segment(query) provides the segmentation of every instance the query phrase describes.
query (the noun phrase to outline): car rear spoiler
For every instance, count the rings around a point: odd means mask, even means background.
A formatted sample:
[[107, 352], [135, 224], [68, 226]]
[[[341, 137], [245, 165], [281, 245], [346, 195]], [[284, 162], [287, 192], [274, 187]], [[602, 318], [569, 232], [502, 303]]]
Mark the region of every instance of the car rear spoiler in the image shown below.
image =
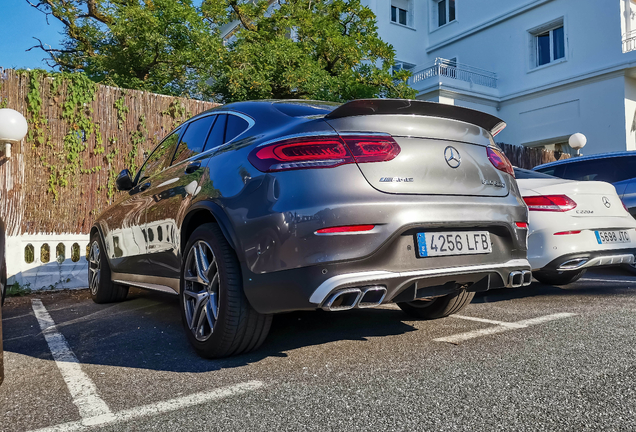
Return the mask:
[[480, 127], [488, 131], [494, 136], [506, 127], [506, 123], [496, 117], [486, 113], [462, 107], [438, 103], [415, 100], [397, 99], [361, 99], [345, 103], [326, 115], [325, 119], [333, 119], [352, 116], [375, 115], [389, 115], [393, 114], [412, 115], [446, 118], [469, 123]]

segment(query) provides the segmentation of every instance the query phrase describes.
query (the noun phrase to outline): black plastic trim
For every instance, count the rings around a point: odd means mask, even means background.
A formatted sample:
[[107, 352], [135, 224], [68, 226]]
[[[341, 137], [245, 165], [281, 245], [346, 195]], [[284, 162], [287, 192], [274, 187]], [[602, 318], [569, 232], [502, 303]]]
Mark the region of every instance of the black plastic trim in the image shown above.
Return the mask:
[[486, 113], [462, 107], [437, 103], [416, 100], [396, 99], [361, 99], [346, 103], [337, 108], [325, 116], [325, 119], [333, 119], [352, 116], [375, 115], [388, 115], [392, 114], [425, 116], [445, 118], [470, 123], [492, 132], [498, 125], [505, 124], [501, 119]]

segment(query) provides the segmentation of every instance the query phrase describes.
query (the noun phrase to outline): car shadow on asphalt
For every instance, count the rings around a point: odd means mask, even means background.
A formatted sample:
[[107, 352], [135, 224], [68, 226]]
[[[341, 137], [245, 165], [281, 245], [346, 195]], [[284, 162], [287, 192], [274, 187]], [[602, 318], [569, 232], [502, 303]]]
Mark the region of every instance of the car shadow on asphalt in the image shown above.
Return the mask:
[[632, 273], [616, 267], [608, 267], [587, 272], [579, 281], [563, 286], [555, 286], [543, 284], [535, 280], [527, 287], [512, 289], [508, 288], [498, 289], [477, 293], [472, 303], [490, 303], [532, 297], [552, 297], [557, 296], [566, 298], [572, 296], [620, 294], [633, 294], [636, 290], [636, 278]]
[[[132, 289], [128, 299], [122, 303], [101, 305], [94, 304], [90, 299], [52, 304], [45, 303], [58, 329], [65, 337], [80, 363], [164, 371], [197, 373], [244, 366], [269, 357], [287, 357], [289, 351], [315, 345], [320, 345], [343, 340], [364, 341], [371, 337], [393, 336], [415, 331], [415, 327], [405, 323], [410, 318], [400, 310], [380, 309], [350, 310], [342, 312], [308, 311], [279, 314], [274, 317], [270, 333], [263, 345], [255, 352], [230, 358], [209, 360], [199, 357], [187, 341], [181, 321], [178, 298], [174, 296]], [[43, 359], [53, 359], [29, 304], [24, 304], [19, 311], [8, 311], [3, 327], [5, 331], [5, 351]]]

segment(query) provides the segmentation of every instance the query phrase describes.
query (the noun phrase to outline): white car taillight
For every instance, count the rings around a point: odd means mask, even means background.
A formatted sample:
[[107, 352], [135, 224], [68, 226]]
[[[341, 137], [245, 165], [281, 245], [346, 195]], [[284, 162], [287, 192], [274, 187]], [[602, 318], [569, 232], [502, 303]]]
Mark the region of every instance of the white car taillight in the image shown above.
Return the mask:
[[548, 195], [546, 196], [533, 196], [523, 197], [524, 200], [530, 211], [541, 211], [564, 212], [574, 209], [577, 205], [574, 201], [565, 195]]

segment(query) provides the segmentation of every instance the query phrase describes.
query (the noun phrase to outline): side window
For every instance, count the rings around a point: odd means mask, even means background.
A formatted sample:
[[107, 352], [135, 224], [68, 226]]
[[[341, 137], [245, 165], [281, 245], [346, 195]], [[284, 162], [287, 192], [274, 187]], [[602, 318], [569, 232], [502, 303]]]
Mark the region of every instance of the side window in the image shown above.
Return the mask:
[[217, 116], [216, 120], [209, 134], [205, 145], [204, 150], [209, 150], [218, 146], [222, 145], [224, 142], [224, 137], [226, 121], [228, 116], [226, 114], [222, 114]]
[[568, 179], [577, 180], [590, 180], [603, 181], [612, 183], [629, 178], [633, 175], [629, 171], [628, 162], [627, 158], [602, 158], [604, 159], [590, 160], [567, 164], [565, 170], [563, 177]]
[[242, 118], [235, 115], [228, 115], [227, 124], [225, 135], [224, 143], [231, 141], [247, 129], [249, 125], [247, 121]]
[[216, 116], [208, 116], [195, 121], [189, 124], [181, 139], [173, 160], [172, 165], [176, 164], [200, 153], [203, 149], [208, 134]]
[[137, 179], [138, 184], [144, 179], [149, 178], [159, 173], [168, 165], [178, 141], [179, 135], [179, 130], [177, 130], [164, 139], [154, 150], [144, 163], [138, 174]]

